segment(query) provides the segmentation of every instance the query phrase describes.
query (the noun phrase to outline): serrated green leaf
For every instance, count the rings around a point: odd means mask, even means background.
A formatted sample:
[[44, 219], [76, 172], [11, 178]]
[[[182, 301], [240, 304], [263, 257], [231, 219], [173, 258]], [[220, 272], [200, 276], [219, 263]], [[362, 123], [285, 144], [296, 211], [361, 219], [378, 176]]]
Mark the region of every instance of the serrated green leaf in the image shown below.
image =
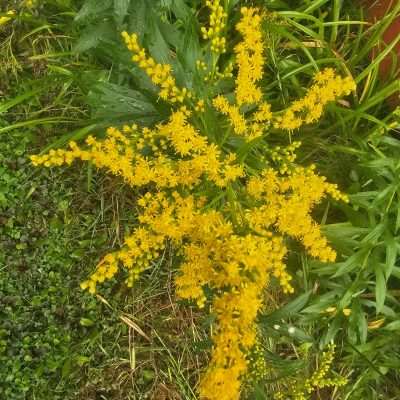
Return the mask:
[[148, 98], [140, 92], [121, 86], [105, 82], [100, 82], [94, 87], [88, 97], [88, 101], [94, 110], [94, 117], [109, 121], [129, 122], [138, 122], [147, 125], [158, 121], [164, 117], [154, 106]]

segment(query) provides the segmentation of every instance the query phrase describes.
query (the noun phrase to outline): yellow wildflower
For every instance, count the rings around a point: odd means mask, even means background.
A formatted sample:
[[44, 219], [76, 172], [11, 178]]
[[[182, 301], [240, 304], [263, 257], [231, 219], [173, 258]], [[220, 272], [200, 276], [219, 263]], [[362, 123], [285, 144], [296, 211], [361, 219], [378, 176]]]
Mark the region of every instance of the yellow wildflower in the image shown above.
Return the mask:
[[310, 398], [310, 395], [316, 391], [327, 387], [336, 388], [346, 385], [348, 381], [345, 377], [338, 375], [331, 377], [327, 377], [331, 369], [335, 353], [335, 344], [330, 344], [325, 352], [323, 352], [320, 363], [318, 367], [311, 377], [304, 379], [303, 375], [297, 377], [292, 381], [288, 381], [286, 384], [287, 388], [287, 392], [280, 391], [274, 395], [274, 400], [281, 400], [285, 399], [292, 400], [305, 400]]
[[146, 52], [143, 48], [141, 48], [138, 42], [138, 38], [136, 34], [129, 35], [127, 32], [123, 32], [122, 36], [129, 50], [134, 54], [132, 60], [138, 64], [140, 68], [144, 70], [154, 84], [161, 88], [160, 97], [165, 100], [173, 103], [178, 102], [182, 103], [186, 97], [191, 97], [191, 93], [185, 88], [181, 89], [177, 87], [175, 79], [172, 74], [172, 69], [170, 65], [157, 63], [153, 58], [147, 57]]
[[239, 107], [230, 104], [226, 98], [222, 96], [218, 96], [213, 100], [213, 104], [215, 108], [223, 114], [229, 116], [229, 118], [236, 134], [240, 135], [244, 135], [247, 129], [246, 125], [246, 121], [244, 117], [240, 112]]
[[255, 8], [251, 8], [241, 7], [242, 18], [235, 28], [243, 35], [243, 41], [238, 44], [235, 48], [236, 56], [236, 62], [238, 66], [238, 75], [236, 81], [236, 100], [238, 105], [256, 103], [260, 102], [262, 95], [261, 89], [255, 85], [262, 78], [264, 62], [263, 53], [264, 49], [261, 26], [262, 19]]
[[26, 7], [31, 8], [36, 7], [38, 4], [38, 0], [25, 0], [25, 3]]
[[226, 40], [223, 36], [223, 32], [225, 28], [226, 24], [227, 14], [224, 9], [224, 7], [220, 4], [220, 0], [207, 0], [206, 3], [207, 7], [211, 10], [209, 25], [211, 26], [208, 29], [204, 27], [201, 28], [201, 31], [205, 40], [211, 40], [211, 50], [215, 53], [226, 53]]
[[[244, 39], [235, 47], [237, 71], [234, 105], [224, 95], [190, 101], [192, 94], [186, 89], [178, 88], [170, 65], [159, 64], [139, 46], [137, 36], [123, 33], [123, 37], [136, 62], [160, 89], [160, 97], [179, 105], [164, 122], [152, 127], [124, 126], [120, 129], [112, 127], [107, 130], [105, 138], [99, 139], [90, 135], [82, 146], [72, 141], [67, 149], [50, 150], [47, 154], [31, 156], [32, 164], [48, 167], [70, 164], [76, 160], [86, 161], [121, 178], [132, 188], [140, 187], [146, 194], [138, 200], [138, 225], [132, 233], [126, 236], [122, 247], [104, 257], [81, 287], [95, 293], [97, 285], [123, 271], [129, 286], [160, 257], [168, 242], [172, 242], [182, 261], [175, 281], [178, 297], [194, 301], [200, 308], [209, 305], [217, 318], [213, 327], [211, 362], [199, 385], [200, 396], [208, 400], [239, 400], [242, 382], [248, 369], [249, 355], [256, 342], [256, 318], [262, 306], [265, 289], [271, 281], [278, 281], [284, 292], [290, 293], [294, 291], [284, 260], [287, 252], [284, 244], [288, 237], [300, 241], [308, 254], [322, 261], [333, 261], [336, 256], [311, 214], [315, 206], [328, 196], [346, 202], [347, 197], [315, 172], [315, 166], [299, 167], [296, 163], [295, 150], [301, 143], [295, 142], [286, 147], [270, 149], [268, 145], [257, 148], [268, 167], [256, 167], [235, 153], [238, 135], [247, 141], [259, 138], [254, 144], [262, 143], [267, 137], [264, 133], [272, 123], [278, 128], [292, 129], [300, 123], [310, 123], [319, 118], [326, 103], [354, 89], [354, 83], [348, 78], [337, 77], [330, 69], [316, 75], [314, 84], [304, 98], [295, 103], [280, 116], [272, 112], [270, 104], [262, 100], [261, 88], [256, 85], [262, 77], [264, 66], [261, 18], [256, 8], [241, 8], [242, 17], [236, 28]], [[211, 11], [210, 28], [202, 31], [212, 42], [213, 52], [225, 51], [222, 36], [227, 16], [219, 0], [207, 1]], [[228, 119], [231, 127], [220, 126], [216, 129], [193, 113], [203, 113], [207, 104], [207, 111], [212, 108]], [[331, 358], [328, 354], [323, 368], [309, 380], [309, 387], [334, 385], [324, 377]], [[198, 70], [207, 69], [206, 63], [198, 60]], [[224, 78], [216, 67], [212, 74], [219, 79]]]
[[338, 97], [349, 94], [355, 90], [355, 83], [353, 79], [349, 77], [344, 78], [337, 76], [332, 68], [328, 68], [315, 75], [314, 80], [314, 85], [310, 88], [302, 99], [296, 101], [280, 116], [275, 118], [274, 127], [287, 130], [296, 130], [304, 124], [309, 124], [315, 122], [321, 117], [324, 108], [326, 104], [337, 99]]
[[7, 11], [5, 15], [0, 17], [0, 26], [5, 24], [11, 20], [13, 19], [16, 14], [17, 13], [13, 10]]

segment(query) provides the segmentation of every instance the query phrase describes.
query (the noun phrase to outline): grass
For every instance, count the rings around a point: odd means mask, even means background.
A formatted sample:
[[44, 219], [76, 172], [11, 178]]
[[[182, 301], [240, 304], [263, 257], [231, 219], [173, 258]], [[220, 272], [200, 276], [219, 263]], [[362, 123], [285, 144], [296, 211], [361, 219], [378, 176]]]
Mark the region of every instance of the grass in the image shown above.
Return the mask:
[[[170, 58], [169, 48], [174, 35], [181, 34], [192, 20], [190, 6], [197, 7], [201, 2], [153, 2], [139, 1], [135, 10], [125, 14], [124, 8], [113, 8], [112, 2], [50, 1], [34, 9], [20, 8], [18, 19], [0, 28], [0, 223], [0, 382], [0, 395], [8, 399], [196, 399], [195, 385], [206, 362], [210, 343], [207, 334], [212, 321], [192, 307], [176, 302], [172, 277], [175, 270], [172, 247], [149, 274], [131, 290], [122, 285], [106, 286], [96, 298], [80, 291], [79, 283], [87, 277], [98, 259], [110, 248], [117, 248], [136, 222], [128, 210], [135, 207], [136, 192], [132, 194], [118, 181], [84, 166], [51, 171], [33, 169], [26, 159], [29, 154], [63, 146], [70, 139], [82, 139], [92, 130], [100, 132], [107, 126], [137, 119], [146, 125], [162, 119], [166, 112], [151, 87], [131, 64], [118, 36], [122, 27], [138, 30], [153, 46], [153, 50]], [[381, 41], [382, 33], [400, 11], [400, 4], [375, 26], [366, 22], [364, 13], [354, 2], [322, 1], [258, 1], [268, 11], [264, 35], [269, 44], [265, 79], [262, 83], [274, 108], [288, 105], [292, 98], [303, 95], [314, 72], [330, 64], [357, 80], [358, 90], [356, 96], [329, 107], [321, 123], [305, 128], [298, 134], [302, 141], [301, 163], [315, 162], [321, 172], [351, 195], [351, 205], [324, 204], [317, 213], [327, 235], [341, 256], [336, 264], [322, 265], [305, 257], [300, 248], [288, 260], [296, 281], [296, 294], [289, 298], [273, 292], [267, 297], [267, 308], [260, 318], [263, 355], [270, 369], [266, 377], [246, 392], [249, 399], [272, 398], [270, 393], [286, 389], [288, 384], [315, 370], [323, 347], [333, 339], [338, 346], [333, 370], [349, 378], [350, 384], [339, 390], [314, 392], [313, 399], [398, 399], [400, 353], [399, 342], [399, 204], [399, 113], [385, 101], [399, 92], [398, 65], [394, 64], [390, 75], [381, 80], [378, 71], [383, 58], [392, 51], [399, 37], [372, 61], [368, 55]], [[286, 138], [275, 137], [274, 142], [283, 144]], [[8, 2], [7, 7], [19, 7], [18, 2]], [[337, 309], [331, 313], [324, 311], [331, 306]], [[346, 318], [342, 309], [352, 310]], [[381, 319], [381, 327], [373, 327]]]
[[[86, 59], [79, 60], [72, 52], [74, 30], [66, 30], [75, 9], [53, 4], [46, 10], [41, 8], [2, 30], [1, 105], [0, 109], [1, 155], [0, 200], [1, 229], [0, 296], [2, 305], [1, 318], [1, 340], [0, 395], [12, 399], [58, 399], [137, 398], [129, 394], [134, 387], [139, 392], [158, 391], [168, 393], [176, 390], [171, 382], [179, 375], [180, 386], [185, 385], [184, 376], [173, 358], [163, 356], [169, 349], [188, 346], [184, 341], [171, 344], [171, 334], [157, 333], [166, 319], [171, 329], [178, 323], [183, 324], [185, 320], [180, 314], [174, 318], [170, 313], [170, 295], [160, 286], [162, 277], [140, 291], [108, 292], [108, 300], [98, 300], [81, 292], [79, 284], [91, 270], [93, 263], [105, 249], [120, 244], [123, 230], [130, 222], [123, 210], [132, 205], [134, 199], [126, 195], [121, 184], [87, 170], [75, 169], [69, 172], [39, 171], [31, 168], [27, 156], [53, 142], [60, 144], [69, 137], [85, 134], [94, 125], [88, 123], [88, 106], [82, 101], [86, 93], [82, 76], [90, 66], [97, 74], [100, 67]], [[147, 327], [143, 324], [147, 339], [139, 340], [138, 315], [141, 323], [148, 317]], [[154, 381], [160, 370], [166, 370], [170, 373]], [[162, 357], [166, 366], [156, 362]], [[174, 305], [174, 314], [181, 312]]]

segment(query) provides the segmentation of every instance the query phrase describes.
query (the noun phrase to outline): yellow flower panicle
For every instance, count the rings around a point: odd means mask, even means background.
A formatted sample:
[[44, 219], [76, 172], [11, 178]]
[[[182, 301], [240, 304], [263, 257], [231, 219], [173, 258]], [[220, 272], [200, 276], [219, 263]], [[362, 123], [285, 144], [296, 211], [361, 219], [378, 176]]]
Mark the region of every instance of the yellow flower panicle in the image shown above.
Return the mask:
[[243, 114], [242, 115], [238, 107], [230, 104], [226, 98], [222, 96], [217, 96], [213, 101], [213, 107], [224, 115], [228, 116], [236, 134], [241, 135], [245, 135], [247, 129], [246, 120]]
[[261, 27], [262, 19], [256, 8], [248, 8], [244, 7], [241, 9], [242, 17], [236, 28], [243, 35], [243, 41], [238, 44], [235, 48], [236, 56], [236, 61], [238, 68], [238, 73], [236, 81], [236, 100], [238, 105], [257, 103], [261, 102], [262, 94], [261, 89], [257, 86], [257, 82], [262, 78], [263, 74], [264, 58], [263, 56], [264, 46], [262, 38], [262, 31]]
[[304, 124], [308, 124], [313, 123], [319, 120], [327, 103], [331, 102], [344, 95], [349, 95], [356, 87], [354, 80], [350, 77], [343, 78], [336, 75], [332, 68], [328, 68], [315, 75], [313, 85], [302, 99], [297, 100], [280, 116], [275, 118], [274, 127], [287, 130], [294, 130], [299, 128]]
[[211, 26], [207, 29], [206, 27], [202, 27], [201, 30], [203, 37], [203, 39], [211, 41], [211, 51], [218, 54], [226, 52], [226, 39], [223, 35], [226, 24], [227, 17], [227, 13], [225, 12], [224, 7], [220, 4], [220, 0], [207, 0], [206, 3], [207, 7], [211, 10], [209, 25]]
[[273, 115], [271, 111], [271, 106], [270, 104], [266, 102], [262, 102], [258, 107], [256, 112], [254, 113], [253, 117], [256, 122], [261, 123], [269, 122], [273, 119]]
[[191, 93], [185, 88], [178, 88], [175, 79], [172, 74], [172, 67], [168, 64], [158, 64], [153, 58], [146, 55], [146, 51], [138, 44], [138, 38], [136, 34], [129, 35], [127, 32], [123, 32], [122, 36], [129, 50], [134, 54], [132, 60], [137, 63], [139, 67], [145, 71], [154, 84], [160, 87], [160, 97], [165, 100], [174, 103], [178, 102], [181, 103], [187, 98], [191, 98]]
[[[223, 96], [220, 95], [213, 99], [213, 107], [222, 114], [228, 117], [230, 123], [236, 135], [243, 136], [248, 142], [263, 135], [264, 132], [272, 119], [272, 113], [270, 109], [270, 105], [268, 103], [264, 102], [258, 107], [256, 112], [251, 117], [245, 118], [244, 114], [242, 114], [239, 107], [235, 105], [231, 105], [227, 99]], [[249, 124], [246, 122], [249, 120]]]
[[[201, 397], [208, 400], [239, 400], [242, 382], [248, 369], [249, 355], [256, 342], [256, 317], [262, 306], [265, 289], [272, 280], [278, 281], [285, 293], [292, 293], [294, 289], [284, 261], [287, 250], [284, 243], [287, 236], [299, 240], [310, 255], [324, 261], [334, 261], [336, 256], [311, 215], [314, 207], [328, 196], [346, 202], [347, 197], [315, 172], [315, 167], [300, 167], [295, 164], [298, 141], [282, 149], [259, 148], [262, 156], [269, 159], [268, 168], [255, 170], [228, 150], [231, 146], [217, 145], [221, 142], [208, 135], [206, 127], [194, 125], [193, 112], [202, 113], [212, 107], [228, 119], [232, 129], [220, 129], [221, 137], [230, 139], [236, 134], [248, 141], [261, 137], [272, 124], [281, 129], [293, 129], [303, 123], [313, 122], [320, 117], [322, 110], [314, 110], [314, 104], [324, 104], [355, 89], [352, 79], [338, 77], [329, 69], [318, 74], [306, 97], [296, 102], [281, 116], [275, 117], [268, 103], [262, 100], [261, 90], [257, 85], [263, 74], [263, 47], [260, 16], [256, 8], [241, 8], [242, 17], [237, 27], [244, 40], [235, 47], [237, 68], [236, 103], [231, 105], [223, 95], [210, 99], [201, 99], [182, 105], [191, 95], [187, 90], [178, 88], [170, 66], [157, 63], [139, 46], [136, 35], [122, 34], [133, 55], [133, 59], [161, 89], [160, 97], [180, 105], [171, 114], [168, 120], [153, 127], [139, 129], [136, 125], [108, 129], [105, 139], [88, 136], [83, 146], [71, 141], [67, 150], [51, 150], [48, 154], [31, 156], [32, 164], [48, 167], [70, 164], [76, 160], [86, 161], [121, 178], [131, 187], [140, 187], [147, 192], [139, 201], [138, 227], [126, 237], [122, 248], [105, 256], [82, 287], [94, 294], [98, 284], [114, 277], [121, 270], [125, 271], [127, 285], [132, 286], [142, 272], [156, 263], [167, 243], [172, 242], [182, 260], [179, 273], [175, 280], [177, 293], [180, 298], [194, 301], [200, 308], [208, 304], [216, 316], [210, 365], [201, 380], [199, 387]], [[202, 31], [213, 41], [213, 52], [223, 52], [222, 35], [227, 17], [219, 1], [207, 2], [211, 10], [210, 28]], [[324, 385], [324, 376], [316, 375], [314, 381]], [[198, 61], [199, 70], [206, 68], [204, 62]], [[253, 105], [246, 114], [244, 105]]]
[[232, 400], [239, 399], [241, 382], [248, 368], [248, 362], [247, 355], [256, 342], [256, 316], [262, 305], [263, 291], [269, 280], [272, 272], [282, 270], [286, 249], [279, 237], [264, 238], [253, 235], [248, 235], [243, 238], [233, 238], [233, 252], [229, 254], [229, 258], [225, 256], [229, 264], [233, 264], [228, 271], [234, 277], [238, 272], [241, 276], [241, 285], [231, 287], [229, 291], [224, 291], [219, 295], [215, 296], [213, 303], [213, 310], [216, 314], [218, 323], [213, 338], [214, 345], [211, 355], [211, 362], [200, 384], [200, 392], [203, 397], [212, 400]]
[[342, 387], [348, 383], [348, 379], [342, 376], [330, 374], [335, 354], [335, 350], [336, 346], [333, 344], [329, 344], [327, 350], [322, 353], [320, 364], [312, 376], [304, 380], [304, 376], [299, 377], [287, 382], [287, 388], [286, 392], [280, 391], [274, 395], [274, 400], [307, 400], [311, 398], [310, 396], [316, 391], [327, 387], [336, 388]]
[[14, 18], [16, 14], [17, 13], [13, 10], [9, 10], [5, 15], [0, 17], [0, 26], [3, 25], [4, 25]]
[[[243, 166], [236, 163], [234, 154], [224, 155], [217, 146], [208, 144], [207, 138], [199, 134], [187, 120], [187, 115], [179, 110], [171, 115], [170, 121], [166, 124], [160, 124], [154, 132], [146, 128], [139, 134], [136, 126], [128, 127], [121, 131], [115, 128], [108, 128], [106, 140], [97, 140], [90, 135], [86, 141], [88, 148], [83, 149], [74, 142], [69, 143], [70, 150], [52, 150], [47, 154], [40, 156], [35, 155], [31, 156], [31, 161], [35, 166], [44, 165], [45, 167], [69, 165], [75, 160], [90, 161], [98, 168], [105, 168], [114, 175], [123, 177], [124, 181], [131, 186], [143, 186], [153, 183], [159, 188], [173, 188], [179, 185], [191, 187], [200, 183], [202, 178], [206, 177], [220, 187], [224, 187], [231, 182], [244, 175]], [[154, 151], [154, 157], [146, 157], [140, 151], [145, 148]], [[172, 159], [167, 155], [169, 146], [180, 158]]]
[[[273, 227], [282, 233], [298, 239], [302, 242], [310, 255], [323, 261], [335, 261], [336, 253], [329, 247], [326, 239], [322, 236], [319, 226], [312, 218], [310, 214], [314, 206], [319, 203], [328, 195], [337, 200], [348, 201], [347, 196], [338, 191], [337, 186], [326, 182], [325, 178], [314, 174], [315, 166], [307, 168], [298, 167], [288, 175], [279, 176], [277, 172], [271, 169], [266, 170], [258, 177], [254, 177], [249, 180], [247, 187], [247, 192], [262, 204], [246, 213], [251, 228], [259, 232]], [[293, 290], [288, 286], [288, 292]]]
[[258, 338], [248, 355], [248, 363], [249, 369], [246, 378], [247, 381], [255, 384], [267, 378], [269, 371], [268, 365], [265, 356], [265, 351]]
[[26, 0], [25, 3], [25, 5], [29, 8], [33, 8], [37, 6], [38, 4], [38, 0]]
[[301, 146], [301, 142], [297, 141], [293, 141], [290, 145], [283, 148], [276, 146], [271, 152], [271, 159], [278, 167], [279, 172], [283, 175], [286, 173], [290, 173], [291, 166], [293, 166], [296, 159], [296, 155], [295, 150]]

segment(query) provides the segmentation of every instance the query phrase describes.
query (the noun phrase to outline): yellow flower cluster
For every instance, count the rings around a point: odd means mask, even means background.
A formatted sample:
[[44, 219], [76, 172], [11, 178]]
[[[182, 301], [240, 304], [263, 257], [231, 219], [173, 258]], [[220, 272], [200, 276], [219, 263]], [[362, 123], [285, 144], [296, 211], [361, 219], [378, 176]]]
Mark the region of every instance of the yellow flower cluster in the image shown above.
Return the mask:
[[[273, 169], [264, 170], [259, 176], [250, 178], [247, 187], [248, 193], [263, 204], [247, 212], [247, 218], [251, 227], [258, 232], [262, 232], [272, 226], [280, 232], [298, 239], [302, 242], [309, 254], [323, 261], [335, 261], [336, 253], [328, 246], [327, 241], [322, 235], [318, 224], [315, 223], [310, 214], [314, 206], [321, 202], [323, 198], [329, 195], [338, 200], [348, 201], [346, 196], [339, 192], [336, 185], [327, 183], [325, 178], [314, 173], [315, 166], [307, 168], [297, 167], [286, 175], [281, 176]], [[292, 292], [291, 287], [287, 285], [287, 291]]]
[[335, 353], [335, 344], [330, 344], [325, 352], [323, 352], [320, 365], [310, 378], [304, 379], [303, 376], [297, 378], [292, 382], [288, 382], [287, 392], [279, 391], [274, 397], [275, 400], [309, 400], [312, 393], [320, 389], [328, 387], [337, 388], [346, 385], [348, 381], [345, 377], [339, 375], [332, 377], [327, 377], [332, 367]]
[[233, 63], [229, 63], [227, 67], [223, 70], [221, 71], [218, 65], [216, 65], [213, 71], [208, 72], [206, 76], [204, 76], [204, 80], [205, 82], [209, 82], [213, 80], [213, 79], [220, 80], [227, 78], [232, 78], [233, 76]]
[[185, 88], [181, 89], [177, 87], [175, 79], [172, 74], [172, 67], [168, 64], [158, 64], [153, 58], [146, 55], [145, 49], [141, 48], [138, 42], [138, 38], [136, 34], [129, 35], [127, 32], [123, 32], [122, 36], [129, 50], [134, 54], [132, 60], [137, 63], [139, 67], [143, 69], [150, 78], [154, 84], [161, 87], [160, 93], [160, 97], [165, 100], [173, 103], [178, 102], [182, 103], [186, 97], [191, 97], [191, 93]]
[[220, 0], [207, 0], [206, 3], [207, 7], [211, 10], [209, 25], [211, 26], [207, 29], [206, 27], [202, 27], [201, 31], [203, 35], [203, 39], [211, 41], [211, 48], [212, 52], [217, 53], [226, 53], [226, 40], [223, 34], [226, 24], [227, 17], [227, 13], [225, 12], [224, 7], [220, 4]]
[[[235, 105], [231, 105], [227, 99], [223, 96], [220, 95], [213, 99], [213, 107], [222, 114], [228, 117], [230, 123], [236, 135], [245, 137], [246, 141], [250, 141], [258, 137], [262, 136], [272, 118], [272, 114], [269, 104], [265, 102], [261, 103], [251, 118], [249, 117], [245, 118], [244, 114], [242, 114], [239, 107]], [[246, 120], [250, 120], [248, 125]]]
[[236, 56], [236, 62], [238, 66], [238, 73], [236, 81], [236, 100], [238, 105], [257, 103], [261, 101], [262, 93], [260, 88], [256, 84], [263, 76], [264, 57], [263, 56], [264, 46], [262, 38], [262, 32], [261, 25], [262, 19], [256, 8], [248, 8], [244, 7], [241, 9], [242, 17], [236, 28], [243, 35], [243, 41], [238, 44], [235, 48]]
[[344, 95], [348, 95], [356, 88], [354, 80], [350, 77], [343, 78], [336, 75], [332, 68], [328, 68], [315, 75], [313, 85], [302, 99], [296, 100], [281, 116], [277, 116], [273, 125], [277, 128], [288, 130], [294, 130], [299, 128], [304, 124], [308, 124], [313, 123], [319, 120], [327, 103], [331, 102]]
[[7, 12], [6, 11], [5, 15], [0, 17], [0, 26], [5, 24], [11, 20], [13, 19], [16, 14], [17, 13], [13, 10], [11, 10]]
[[265, 351], [259, 341], [256, 341], [248, 356], [248, 360], [249, 368], [247, 379], [250, 383], [257, 383], [267, 378], [268, 377], [269, 369], [266, 360], [265, 355]]
[[271, 152], [271, 157], [272, 161], [274, 161], [282, 175], [288, 172], [290, 173], [290, 168], [294, 163], [296, 159], [296, 155], [295, 151], [301, 146], [301, 142], [297, 141], [293, 141], [290, 145], [283, 148], [276, 146]]
[[222, 249], [211, 254], [215, 272], [221, 271], [208, 277], [208, 285], [217, 290], [212, 303], [212, 309], [217, 317], [217, 323], [213, 337], [213, 345], [210, 364], [200, 383], [200, 392], [203, 397], [212, 400], [232, 400], [239, 399], [241, 380], [247, 371], [248, 365], [247, 354], [254, 345], [256, 340], [256, 316], [262, 305], [264, 287], [268, 284], [272, 274], [280, 275], [284, 268], [283, 259], [286, 253], [286, 249], [281, 238], [272, 234], [264, 237], [249, 234], [243, 237], [231, 235], [224, 240], [217, 241], [216, 247]]
[[218, 96], [213, 100], [213, 104], [216, 110], [220, 111], [224, 115], [228, 116], [236, 134], [240, 135], [244, 135], [247, 130], [246, 120], [241, 112], [240, 113], [239, 107], [230, 104], [226, 98], [222, 96]]
[[[347, 197], [315, 172], [315, 167], [299, 167], [295, 163], [296, 142], [286, 148], [271, 150], [265, 145], [264, 133], [274, 121], [279, 128], [287, 129], [288, 118], [274, 116], [268, 103], [262, 100], [261, 90], [256, 84], [262, 78], [264, 58], [260, 15], [255, 8], [241, 8], [242, 17], [237, 27], [244, 40], [235, 47], [237, 70], [235, 105], [222, 95], [188, 101], [192, 96], [189, 90], [178, 88], [170, 66], [156, 63], [139, 45], [136, 35], [123, 34], [127, 45], [134, 55], [133, 59], [161, 89], [160, 96], [173, 103], [180, 103], [167, 120], [153, 127], [125, 126], [121, 129], [109, 128], [103, 140], [89, 135], [84, 146], [71, 141], [68, 149], [51, 150], [48, 154], [31, 156], [32, 164], [48, 167], [69, 164], [76, 160], [86, 161], [121, 178], [131, 187], [140, 187], [147, 193], [139, 200], [138, 227], [127, 236], [121, 249], [105, 256], [82, 287], [94, 293], [99, 283], [112, 278], [121, 270], [125, 271], [127, 285], [132, 285], [140, 274], [155, 263], [168, 242], [173, 242], [182, 262], [175, 281], [177, 294], [182, 298], [194, 301], [199, 307], [210, 306], [217, 319], [213, 328], [213, 345], [210, 364], [199, 385], [201, 397], [208, 400], [239, 400], [242, 382], [249, 367], [249, 353], [256, 343], [256, 319], [263, 302], [265, 289], [272, 280], [279, 282], [284, 292], [294, 292], [284, 261], [287, 250], [284, 243], [288, 237], [299, 240], [310, 255], [324, 261], [334, 261], [335, 255], [311, 215], [312, 209], [328, 195], [337, 200], [347, 201]], [[311, 122], [320, 116], [307, 117], [311, 106], [317, 101], [324, 104], [342, 94], [347, 94], [353, 87], [353, 81], [337, 77], [328, 69], [316, 76], [315, 83], [304, 100], [292, 110], [294, 116]], [[234, 152], [232, 144], [238, 143], [237, 134], [248, 141], [258, 138], [259, 152], [271, 162], [263, 163], [269, 167], [255, 167]], [[206, 37], [220, 39], [227, 16], [219, 1], [207, 2], [213, 13]], [[210, 127], [206, 122], [209, 111], [220, 113], [230, 121], [227, 130], [224, 125]], [[324, 376], [317, 375], [313, 381], [323, 384]], [[205, 62], [198, 62], [198, 69], [206, 68]], [[222, 50], [219, 40], [213, 50]], [[334, 90], [333, 97], [324, 92]]]
[[25, 3], [25, 5], [29, 8], [33, 8], [37, 6], [38, 4], [38, 0], [26, 0]]
[[[105, 168], [114, 175], [123, 177], [126, 183], [132, 186], [143, 186], [153, 183], [159, 188], [172, 188], [181, 185], [191, 187], [200, 183], [202, 178], [206, 177], [220, 187], [224, 187], [244, 174], [242, 165], [236, 163], [236, 157], [233, 153], [224, 155], [216, 145], [207, 143], [207, 138], [199, 134], [187, 120], [187, 114], [179, 110], [171, 114], [170, 121], [166, 124], [160, 124], [154, 132], [146, 128], [141, 133], [137, 131], [137, 126], [127, 127], [122, 131], [115, 128], [108, 128], [106, 140], [98, 141], [90, 135], [86, 141], [89, 149], [82, 149], [74, 142], [69, 143], [70, 150], [52, 150], [47, 154], [40, 156], [35, 155], [31, 156], [32, 163], [36, 166], [43, 165], [47, 167], [53, 166], [70, 165], [74, 160], [91, 161], [98, 168]], [[154, 152], [154, 157], [147, 157], [139, 151], [146, 148]], [[181, 157], [177, 159], [170, 158], [167, 153], [169, 148], [173, 149], [174, 153]]]

